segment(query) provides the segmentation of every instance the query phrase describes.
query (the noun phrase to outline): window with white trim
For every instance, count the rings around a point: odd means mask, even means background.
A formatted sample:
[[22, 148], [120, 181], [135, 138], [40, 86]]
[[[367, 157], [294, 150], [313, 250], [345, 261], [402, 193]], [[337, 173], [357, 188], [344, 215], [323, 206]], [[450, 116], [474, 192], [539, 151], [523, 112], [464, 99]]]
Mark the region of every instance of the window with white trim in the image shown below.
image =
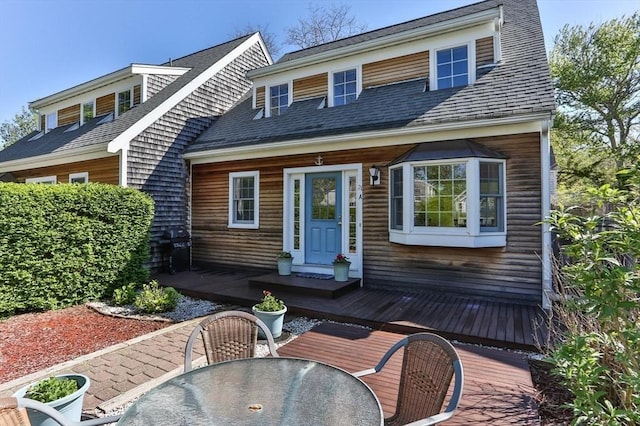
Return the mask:
[[229, 221], [228, 226], [238, 228], [248, 228], [257, 229], [259, 226], [259, 171], [253, 171], [249, 172], [235, 172], [229, 174]]
[[92, 119], [95, 115], [94, 104], [94, 100], [87, 102], [82, 105], [82, 117], [83, 121], [82, 122], [83, 124], [87, 122]]
[[283, 114], [288, 108], [289, 99], [289, 95], [288, 84], [287, 83], [279, 85], [270, 87], [270, 116], [274, 116]]
[[78, 173], [73, 173], [69, 174], [69, 183], [76, 183], [81, 184], [90, 182], [89, 181], [89, 173], [87, 172], [82, 172]]
[[356, 100], [358, 91], [357, 76], [357, 71], [356, 68], [333, 73], [333, 106], [338, 106], [348, 104]]
[[55, 113], [47, 114], [46, 117], [46, 130], [48, 131], [56, 128], [57, 126], [57, 112], [53, 112]]
[[25, 179], [25, 183], [31, 183], [52, 184], [56, 184], [57, 182], [57, 176], [53, 175], [54, 176], [48, 176], [32, 178], [27, 178]]
[[437, 90], [468, 85], [470, 80], [469, 75], [469, 59], [468, 46], [464, 45], [451, 48], [436, 50], [436, 56]]
[[412, 245], [463, 247], [500, 247], [506, 245], [506, 205], [505, 201], [506, 181], [506, 162], [505, 158], [473, 157], [426, 159], [414, 153], [406, 156], [404, 160], [392, 165], [389, 170], [390, 187], [389, 200], [389, 229], [391, 242]]
[[118, 115], [120, 115], [127, 111], [131, 108], [132, 104], [131, 103], [132, 101], [131, 90], [127, 90], [118, 93], [118, 100], [117, 98], [118, 106]]

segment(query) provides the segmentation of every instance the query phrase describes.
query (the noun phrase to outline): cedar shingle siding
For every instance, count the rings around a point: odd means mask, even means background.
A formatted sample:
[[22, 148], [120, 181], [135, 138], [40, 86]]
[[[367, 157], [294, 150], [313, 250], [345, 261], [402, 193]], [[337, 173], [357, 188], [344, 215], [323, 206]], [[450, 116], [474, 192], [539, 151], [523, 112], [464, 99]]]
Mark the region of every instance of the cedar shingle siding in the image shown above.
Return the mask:
[[[185, 147], [192, 141], [220, 115], [228, 109], [245, 93], [250, 89], [251, 84], [244, 76], [248, 69], [264, 66], [267, 62], [257, 43], [209, 80], [131, 141], [128, 159], [129, 186], [140, 189], [152, 195], [155, 202], [155, 216], [152, 228], [152, 240], [158, 240], [168, 227], [188, 225], [189, 209], [187, 202], [189, 196], [188, 167], [182, 156]], [[168, 84], [170, 79], [159, 78], [167, 76], [155, 76], [149, 79], [150, 91], [158, 91], [163, 84]], [[161, 253], [157, 249], [152, 254], [151, 267], [159, 267], [161, 260]]]

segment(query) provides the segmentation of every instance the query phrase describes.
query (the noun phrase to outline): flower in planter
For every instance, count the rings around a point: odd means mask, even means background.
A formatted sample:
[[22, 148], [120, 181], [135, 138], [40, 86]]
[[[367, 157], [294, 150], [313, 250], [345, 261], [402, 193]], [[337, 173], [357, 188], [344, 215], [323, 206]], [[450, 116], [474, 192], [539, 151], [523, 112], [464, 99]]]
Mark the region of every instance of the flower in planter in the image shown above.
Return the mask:
[[257, 304], [253, 307], [257, 310], [265, 312], [277, 312], [282, 310], [286, 307], [283, 301], [275, 298], [269, 290], [263, 290], [263, 297], [260, 303]]
[[337, 255], [333, 262], [333, 264], [345, 264], [350, 263], [349, 258], [340, 253], [340, 254]]
[[279, 253], [277, 257], [279, 258], [277, 259], [288, 259], [293, 257], [291, 253], [292, 252], [287, 251], [283, 251]]

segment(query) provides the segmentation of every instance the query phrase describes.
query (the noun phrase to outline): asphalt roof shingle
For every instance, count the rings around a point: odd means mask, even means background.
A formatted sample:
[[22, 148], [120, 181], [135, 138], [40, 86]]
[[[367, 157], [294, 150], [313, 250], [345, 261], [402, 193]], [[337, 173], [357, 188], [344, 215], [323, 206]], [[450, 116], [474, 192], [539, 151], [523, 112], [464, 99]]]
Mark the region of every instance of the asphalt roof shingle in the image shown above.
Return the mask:
[[502, 34], [502, 63], [478, 76], [475, 84], [464, 87], [425, 92], [426, 79], [416, 80], [364, 89], [356, 101], [344, 106], [317, 109], [323, 98], [294, 102], [283, 115], [254, 120], [257, 110], [252, 109], [251, 100], [248, 96], [220, 118], [187, 149], [188, 153], [281, 141], [345, 134], [356, 132], [407, 128], [445, 123], [499, 118], [538, 113], [552, 113], [555, 108], [541, 25], [535, 0], [490, 0], [354, 37], [286, 55], [280, 62], [318, 53], [334, 48], [367, 40], [377, 35], [401, 31], [504, 5], [504, 24]]

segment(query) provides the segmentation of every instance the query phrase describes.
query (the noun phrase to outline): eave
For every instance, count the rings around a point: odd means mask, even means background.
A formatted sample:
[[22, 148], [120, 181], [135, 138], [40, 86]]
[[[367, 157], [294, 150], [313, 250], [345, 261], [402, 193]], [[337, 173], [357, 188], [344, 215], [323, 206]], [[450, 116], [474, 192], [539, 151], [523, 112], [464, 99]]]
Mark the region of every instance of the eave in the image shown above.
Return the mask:
[[74, 149], [63, 150], [47, 154], [8, 161], [0, 163], [0, 173], [39, 168], [90, 160], [114, 156], [106, 151], [107, 143], [103, 143]]

